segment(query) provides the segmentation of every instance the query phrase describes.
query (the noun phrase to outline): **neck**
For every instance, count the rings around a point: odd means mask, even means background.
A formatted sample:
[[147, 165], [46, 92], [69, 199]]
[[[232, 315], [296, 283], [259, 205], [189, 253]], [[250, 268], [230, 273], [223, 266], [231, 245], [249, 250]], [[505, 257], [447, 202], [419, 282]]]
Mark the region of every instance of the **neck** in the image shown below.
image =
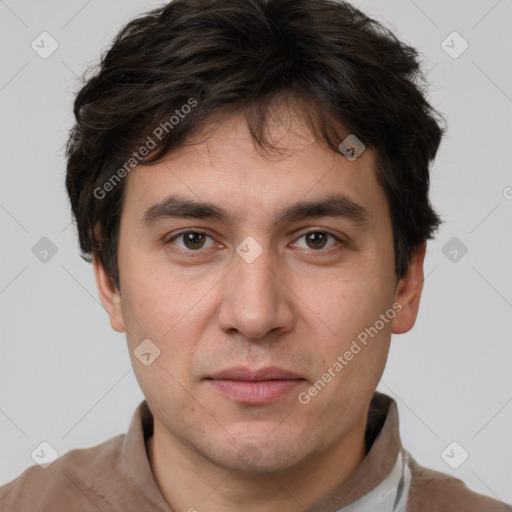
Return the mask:
[[216, 465], [182, 443], [170, 433], [155, 419], [153, 436], [147, 440], [147, 448], [151, 466], [157, 483], [164, 497], [175, 512], [233, 512], [242, 509], [246, 512], [302, 512], [347, 480], [366, 455], [365, 433], [366, 418], [343, 437], [340, 442], [321, 453], [316, 454], [292, 468], [279, 472], [255, 474], [236, 472]]

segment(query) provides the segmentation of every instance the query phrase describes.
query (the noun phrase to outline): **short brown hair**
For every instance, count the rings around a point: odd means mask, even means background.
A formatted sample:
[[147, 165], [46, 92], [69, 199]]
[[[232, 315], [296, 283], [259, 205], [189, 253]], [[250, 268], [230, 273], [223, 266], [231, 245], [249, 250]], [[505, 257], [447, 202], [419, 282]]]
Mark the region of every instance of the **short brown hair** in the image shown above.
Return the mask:
[[[429, 167], [436, 154], [443, 132], [439, 115], [426, 100], [418, 52], [400, 41], [387, 29], [346, 2], [331, 0], [175, 0], [162, 7], [132, 20], [119, 33], [94, 72], [77, 94], [74, 105], [76, 123], [71, 131], [66, 150], [67, 162], [66, 186], [77, 227], [82, 258], [90, 262], [92, 253], [96, 252], [115, 285], [120, 288], [117, 254], [120, 220], [126, 171], [133, 166], [155, 163], [183, 144], [209, 120], [237, 113], [244, 113], [252, 135], [260, 147], [271, 147], [264, 130], [269, 110], [279, 101], [293, 101], [318, 140], [335, 152], [346, 134], [353, 133], [376, 152], [378, 165], [377, 176], [388, 198], [394, 235], [395, 272], [398, 279], [405, 275], [414, 247], [432, 237], [441, 221], [429, 202]], [[130, 161], [158, 126], [164, 126], [161, 139], [155, 141], [150, 155]], [[170, 119], [180, 113], [178, 123]]]

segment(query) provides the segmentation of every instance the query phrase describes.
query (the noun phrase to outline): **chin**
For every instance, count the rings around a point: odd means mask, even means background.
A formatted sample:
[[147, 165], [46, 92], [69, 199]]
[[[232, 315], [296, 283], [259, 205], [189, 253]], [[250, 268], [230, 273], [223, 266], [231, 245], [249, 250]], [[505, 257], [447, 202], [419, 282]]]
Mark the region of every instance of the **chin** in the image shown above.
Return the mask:
[[262, 451], [254, 444], [248, 443], [235, 452], [225, 453], [217, 453], [210, 457], [211, 461], [217, 465], [241, 475], [245, 474], [253, 477], [257, 475], [265, 476], [269, 473], [277, 473], [289, 470], [298, 464], [302, 457], [296, 451], [288, 454], [284, 452], [276, 454], [275, 451], [268, 453], [266, 450]]
[[305, 446], [304, 442], [293, 442], [293, 436], [286, 432], [282, 432], [278, 435], [266, 434], [260, 430], [260, 434], [248, 432], [243, 435], [239, 433], [222, 440], [211, 440], [209, 454], [199, 449], [205, 457], [215, 464], [229, 470], [253, 475], [284, 471], [288, 470], [302, 461], [305, 455], [304, 450]]

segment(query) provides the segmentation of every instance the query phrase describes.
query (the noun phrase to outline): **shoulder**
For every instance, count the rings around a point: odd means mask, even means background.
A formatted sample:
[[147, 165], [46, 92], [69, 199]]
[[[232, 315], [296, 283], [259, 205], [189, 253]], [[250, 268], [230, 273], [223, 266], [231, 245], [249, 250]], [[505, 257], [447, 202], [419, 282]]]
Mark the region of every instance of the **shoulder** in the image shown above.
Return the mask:
[[43, 468], [37, 465], [31, 466], [14, 480], [0, 488], [0, 511], [18, 512], [27, 511], [36, 512], [80, 510], [85, 512], [90, 510], [96, 512], [110, 510], [108, 503], [108, 498], [104, 496], [97, 483], [120, 477], [122, 472], [121, 461], [121, 448], [125, 435], [120, 435], [94, 447], [70, 451], [56, 460], [48, 468]]
[[414, 459], [409, 456], [409, 462], [412, 478], [407, 508], [407, 512], [444, 512], [456, 510], [462, 510], [466, 512], [510, 512], [511, 508], [503, 502], [493, 499], [470, 490], [462, 481], [446, 474], [425, 468], [419, 465]]

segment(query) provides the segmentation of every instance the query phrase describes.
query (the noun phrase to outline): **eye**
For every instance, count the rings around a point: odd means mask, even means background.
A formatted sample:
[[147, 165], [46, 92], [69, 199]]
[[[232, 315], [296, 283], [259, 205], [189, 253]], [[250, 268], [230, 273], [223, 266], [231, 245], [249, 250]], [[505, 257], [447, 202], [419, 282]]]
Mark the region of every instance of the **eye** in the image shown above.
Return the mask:
[[[165, 242], [165, 244], [169, 244], [175, 241], [182, 241], [182, 246], [178, 243], [172, 244], [177, 246], [181, 249], [188, 251], [196, 251], [200, 249], [205, 249], [215, 246], [215, 241], [210, 236], [205, 233], [193, 231], [188, 231], [177, 234]], [[209, 245], [205, 245], [205, 239], [210, 239], [212, 243]]]
[[[330, 233], [323, 231], [309, 231], [298, 238], [298, 240], [305, 239], [307, 246], [301, 248], [309, 249], [318, 250], [327, 248], [328, 249], [332, 247], [338, 243], [344, 243], [341, 239]], [[327, 247], [329, 237], [335, 242]], [[295, 242], [290, 245], [297, 247], [299, 243]]]
[[[187, 252], [198, 252], [202, 249], [207, 249], [213, 247], [217, 242], [210, 236], [204, 232], [190, 231], [186, 231], [173, 236], [164, 243], [175, 245], [179, 248]], [[291, 246], [316, 251], [324, 249], [328, 249], [338, 244], [344, 244], [343, 240], [336, 236], [328, 232], [318, 230], [307, 232], [300, 236], [297, 240], [305, 239], [305, 246], [297, 242], [290, 244]], [[332, 240], [329, 245], [329, 238]], [[206, 242], [209, 238], [210, 242]]]

